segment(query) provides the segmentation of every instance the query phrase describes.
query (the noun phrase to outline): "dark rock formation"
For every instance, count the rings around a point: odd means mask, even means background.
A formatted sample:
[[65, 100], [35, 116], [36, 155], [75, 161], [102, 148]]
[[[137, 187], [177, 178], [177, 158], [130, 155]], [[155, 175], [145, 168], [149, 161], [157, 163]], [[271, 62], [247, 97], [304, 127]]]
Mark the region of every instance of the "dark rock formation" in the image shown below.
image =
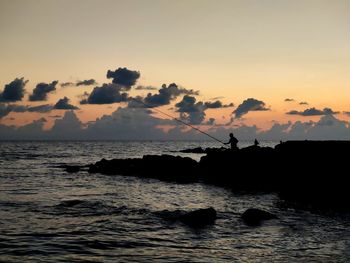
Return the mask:
[[204, 148], [199, 147], [195, 148], [192, 148], [181, 150], [178, 152], [187, 153], [194, 153], [203, 154], [207, 152], [203, 149]]
[[187, 153], [195, 153], [199, 154], [212, 153], [222, 152], [228, 150], [228, 148], [223, 147], [217, 148], [213, 148], [207, 147], [209, 148], [204, 149], [201, 147], [195, 147], [197, 148], [192, 148], [181, 150], [178, 152]]
[[278, 193], [281, 199], [290, 204], [296, 204], [300, 207], [310, 207], [322, 209], [332, 209], [350, 211], [350, 193], [348, 189], [348, 152], [350, 152], [350, 141], [289, 141], [278, 145], [275, 148], [252, 146], [238, 150], [230, 150], [218, 148], [205, 150], [207, 154], [201, 158], [199, 163], [189, 158], [167, 155], [147, 155], [142, 158], [134, 159], [124, 159], [102, 160], [90, 166], [89, 172], [94, 173], [128, 175], [157, 178], [161, 180], [181, 182], [195, 182], [199, 181], [229, 187], [235, 190], [273, 192]]
[[69, 173], [75, 173], [79, 172], [81, 167], [79, 166], [71, 166], [67, 165], [65, 168], [65, 170]]
[[263, 221], [273, 219], [277, 219], [277, 216], [269, 212], [262, 210], [253, 208], [249, 208], [251, 209], [248, 209], [243, 213], [241, 217], [246, 224], [251, 225], [258, 225]]
[[173, 223], [176, 222], [182, 222], [182, 223], [194, 228], [198, 228], [215, 223], [217, 216], [216, 210], [214, 208], [210, 207], [211, 208], [206, 208], [194, 210], [189, 212], [181, 210], [175, 210], [173, 211], [165, 210], [157, 212], [155, 214], [165, 220]]
[[211, 208], [201, 209], [189, 212], [179, 217], [179, 220], [185, 224], [190, 226], [193, 227], [202, 227], [209, 224], [213, 224], [215, 222], [217, 215], [216, 211], [214, 208], [210, 207]]
[[196, 174], [198, 163], [190, 158], [186, 157], [173, 156], [169, 155], [146, 155], [142, 158], [126, 159], [117, 159], [109, 160], [103, 159], [90, 166], [89, 171], [91, 173], [98, 173], [110, 175], [127, 175], [147, 177], [168, 181], [174, 181], [182, 183], [193, 182], [198, 181], [198, 172]]

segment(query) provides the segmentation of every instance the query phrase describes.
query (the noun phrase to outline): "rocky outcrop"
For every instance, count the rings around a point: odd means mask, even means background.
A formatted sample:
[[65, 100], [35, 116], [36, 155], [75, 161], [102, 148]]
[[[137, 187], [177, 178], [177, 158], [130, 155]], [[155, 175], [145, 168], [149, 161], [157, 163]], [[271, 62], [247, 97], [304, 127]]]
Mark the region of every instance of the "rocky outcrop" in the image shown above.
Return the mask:
[[174, 181], [184, 183], [197, 181], [229, 187], [235, 190], [266, 192], [275, 192], [279, 194], [280, 198], [289, 204], [295, 204], [301, 207], [311, 207], [319, 209], [333, 209], [350, 211], [347, 171], [348, 171], [348, 152], [350, 152], [350, 142], [346, 141], [290, 141], [279, 144], [275, 148], [252, 146], [238, 150], [216, 149], [210, 150], [206, 149], [207, 154], [201, 158], [199, 163], [189, 158], [167, 155], [147, 155], [142, 158], [130, 159], [124, 159], [102, 160], [90, 166], [89, 172], [94, 173], [127, 175], [157, 178], [161, 180]]
[[89, 173], [98, 173], [110, 175], [125, 175], [155, 178], [167, 181], [174, 181], [182, 183], [193, 182], [198, 181], [198, 173], [196, 173], [198, 167], [198, 163], [190, 158], [186, 157], [173, 156], [169, 155], [146, 155], [142, 158], [124, 159], [116, 159], [108, 160], [104, 159], [91, 165], [89, 169]]

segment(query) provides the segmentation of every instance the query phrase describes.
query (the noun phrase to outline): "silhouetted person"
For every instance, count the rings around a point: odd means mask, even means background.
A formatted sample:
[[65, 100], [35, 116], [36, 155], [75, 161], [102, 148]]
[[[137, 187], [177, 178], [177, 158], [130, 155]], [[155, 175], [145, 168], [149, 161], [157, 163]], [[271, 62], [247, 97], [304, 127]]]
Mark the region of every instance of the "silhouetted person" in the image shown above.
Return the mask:
[[254, 141], [254, 146], [256, 147], [260, 144], [256, 138]]
[[238, 149], [237, 145], [238, 141], [237, 138], [234, 137], [233, 133], [231, 133], [229, 134], [230, 138], [229, 142], [225, 143], [226, 144], [230, 144], [231, 148], [231, 150], [235, 150]]

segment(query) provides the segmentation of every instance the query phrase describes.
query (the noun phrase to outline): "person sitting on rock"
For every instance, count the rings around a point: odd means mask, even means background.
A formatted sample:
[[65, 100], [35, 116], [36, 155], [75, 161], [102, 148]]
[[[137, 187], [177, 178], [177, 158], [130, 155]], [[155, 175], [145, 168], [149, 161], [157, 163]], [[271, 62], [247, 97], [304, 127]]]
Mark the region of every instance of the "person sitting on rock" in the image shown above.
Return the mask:
[[238, 141], [237, 138], [234, 137], [233, 133], [231, 133], [229, 134], [230, 138], [229, 142], [225, 143], [226, 144], [230, 144], [231, 148], [231, 150], [236, 150], [238, 149], [237, 145]]

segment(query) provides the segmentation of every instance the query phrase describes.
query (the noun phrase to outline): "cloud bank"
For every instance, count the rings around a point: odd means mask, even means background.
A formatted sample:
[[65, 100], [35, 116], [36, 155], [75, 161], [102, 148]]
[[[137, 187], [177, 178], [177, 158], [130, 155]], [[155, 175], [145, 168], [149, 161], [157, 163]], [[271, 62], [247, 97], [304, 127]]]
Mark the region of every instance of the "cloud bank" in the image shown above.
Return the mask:
[[[82, 124], [73, 111], [66, 111], [63, 118], [56, 119], [53, 127], [49, 131], [43, 129], [46, 119], [42, 119], [34, 121], [30, 124], [19, 127], [0, 125], [0, 137], [4, 140], [20, 139], [37, 140], [47, 139], [88, 140], [195, 140], [207, 140], [209, 138], [172, 120], [166, 120], [158, 118], [152, 115], [149, 109], [139, 108], [127, 108], [119, 108], [110, 115], [106, 115], [86, 125]], [[233, 132], [239, 140], [252, 140], [256, 138], [264, 140], [350, 140], [350, 123], [336, 118], [332, 115], [325, 115], [317, 122], [310, 121], [306, 122], [298, 121], [294, 123], [275, 123], [270, 129], [263, 131], [254, 125], [250, 126], [244, 125], [237, 127], [212, 126], [208, 131], [208, 133], [220, 139], [225, 140], [230, 132]], [[186, 105], [181, 105], [182, 109], [198, 103], [193, 101]], [[164, 125], [171, 128], [167, 132], [161, 129]], [[212, 119], [207, 122], [214, 122]]]
[[305, 109], [307, 110], [301, 111], [293, 110], [286, 113], [286, 114], [291, 115], [309, 116], [315, 116], [328, 115], [337, 114], [340, 112], [336, 112], [334, 111], [330, 108], [325, 108], [322, 110], [317, 109], [313, 107], [314, 108]]

